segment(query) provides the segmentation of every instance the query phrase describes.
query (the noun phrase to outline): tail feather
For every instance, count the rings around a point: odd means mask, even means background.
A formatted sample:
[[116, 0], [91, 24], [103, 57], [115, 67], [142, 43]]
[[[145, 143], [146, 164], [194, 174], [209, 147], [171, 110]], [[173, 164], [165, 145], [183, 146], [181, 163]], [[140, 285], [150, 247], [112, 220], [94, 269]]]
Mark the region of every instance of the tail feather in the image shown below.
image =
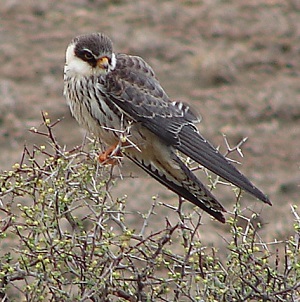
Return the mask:
[[196, 129], [190, 126], [184, 126], [178, 136], [180, 140], [180, 144], [176, 148], [183, 153], [194, 160], [224, 179], [246, 191], [267, 204], [271, 205], [271, 203], [267, 196], [264, 194], [256, 187], [242, 174], [222, 155], [207, 141], [196, 131]]
[[180, 168], [186, 177], [183, 181], [176, 180], [176, 178], [172, 179], [174, 175], [170, 174], [166, 175], [157, 170], [157, 168], [153, 165], [151, 163], [147, 164], [142, 160], [138, 159], [131, 155], [126, 153], [126, 156], [139, 166], [146, 172], [162, 184], [167, 187], [172, 191], [176, 193], [197, 206], [211, 215], [219, 221], [225, 224], [225, 219], [222, 212], [227, 212], [220, 203], [216, 199], [211, 192], [206, 189], [203, 185], [196, 177], [184, 164], [175, 154], [172, 154], [172, 159]]

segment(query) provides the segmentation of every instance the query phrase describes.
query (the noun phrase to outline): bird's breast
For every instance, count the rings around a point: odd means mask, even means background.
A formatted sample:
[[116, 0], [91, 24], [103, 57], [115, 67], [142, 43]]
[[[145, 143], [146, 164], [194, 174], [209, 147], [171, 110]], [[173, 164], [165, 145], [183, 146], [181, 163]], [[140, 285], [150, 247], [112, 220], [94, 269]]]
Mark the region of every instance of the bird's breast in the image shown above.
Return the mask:
[[120, 132], [127, 125], [121, 124], [126, 122], [122, 118], [122, 112], [111, 102], [106, 94], [102, 91], [100, 83], [96, 81], [94, 77], [69, 77], [65, 74], [64, 94], [68, 103], [72, 114], [79, 124], [86, 129], [102, 139], [106, 144], [115, 144], [119, 139]]

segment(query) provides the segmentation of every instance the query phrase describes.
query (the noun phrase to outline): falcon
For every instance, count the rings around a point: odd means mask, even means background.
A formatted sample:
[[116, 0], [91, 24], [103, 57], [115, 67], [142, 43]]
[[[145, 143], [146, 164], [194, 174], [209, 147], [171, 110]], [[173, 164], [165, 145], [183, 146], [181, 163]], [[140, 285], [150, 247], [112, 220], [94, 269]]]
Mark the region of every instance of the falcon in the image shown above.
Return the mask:
[[101, 33], [92, 33], [74, 38], [67, 48], [64, 72], [64, 93], [72, 114], [79, 124], [106, 143], [110, 147], [98, 157], [101, 162], [113, 164], [116, 156], [124, 155], [131, 160], [159, 182], [180, 196], [207, 212], [220, 222], [225, 223], [224, 208], [207, 188], [200, 181], [182, 159], [182, 155], [186, 156], [229, 182], [251, 194], [265, 203], [271, 205], [270, 200], [241, 173], [199, 133], [196, 124], [200, 122], [200, 116], [187, 104], [170, 99], [158, 81], [152, 68], [141, 57], [113, 52], [112, 42], [107, 36]]

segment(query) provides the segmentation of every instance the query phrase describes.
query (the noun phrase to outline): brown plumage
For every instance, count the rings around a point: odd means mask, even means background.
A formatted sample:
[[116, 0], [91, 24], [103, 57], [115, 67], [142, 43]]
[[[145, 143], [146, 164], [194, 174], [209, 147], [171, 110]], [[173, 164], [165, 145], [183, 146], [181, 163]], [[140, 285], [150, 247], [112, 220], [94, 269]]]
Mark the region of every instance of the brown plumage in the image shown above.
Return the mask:
[[151, 67], [140, 57], [114, 53], [110, 39], [102, 34], [95, 33], [78, 37], [71, 42], [67, 50], [64, 77], [65, 84], [64, 93], [73, 115], [80, 124], [110, 145], [122, 144], [121, 152], [143, 169], [154, 178], [174, 192], [198, 206], [221, 222], [226, 222], [222, 213], [226, 211], [212, 194], [179, 158], [175, 153], [179, 151], [221, 177], [253, 195], [265, 203], [271, 204], [268, 198], [245, 177], [200, 134], [195, 125], [200, 122], [200, 118], [187, 104], [171, 101], [159, 83]]

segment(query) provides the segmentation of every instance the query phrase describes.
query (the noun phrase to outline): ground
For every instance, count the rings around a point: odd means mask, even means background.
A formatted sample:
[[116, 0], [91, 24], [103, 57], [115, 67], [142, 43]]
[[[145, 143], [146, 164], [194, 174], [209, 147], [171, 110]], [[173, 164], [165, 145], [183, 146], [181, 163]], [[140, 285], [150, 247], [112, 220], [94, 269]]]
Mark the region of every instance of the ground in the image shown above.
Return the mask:
[[[33, 126], [37, 127], [41, 122], [41, 111], [47, 111], [52, 120], [64, 118], [55, 129], [60, 143], [69, 147], [80, 144], [84, 134], [70, 114], [62, 93], [65, 50], [71, 39], [78, 34], [101, 31], [110, 36], [117, 51], [141, 56], [152, 66], [164, 88], [172, 99], [189, 102], [201, 113], [203, 120], [199, 127], [203, 135], [225, 153], [226, 149], [222, 133], [233, 146], [245, 137], [249, 139], [243, 147], [244, 158], [234, 157], [243, 164], [238, 168], [271, 198], [273, 207], [264, 206], [245, 193], [242, 200], [242, 208], [249, 207], [260, 213], [265, 232], [271, 240], [285, 238], [292, 232], [293, 217], [289, 206], [299, 203], [300, 165], [300, 6], [298, 0], [228, 1], [208, 0], [204, 1], [182, 0], [171, 1], [151, 0], [131, 1], [119, 0], [109, 1], [77, 0], [29, 1], [2, 0], [0, 8], [1, 19], [0, 71], [0, 169], [8, 169], [20, 159], [24, 143], [28, 145], [45, 143], [27, 130]], [[114, 192], [117, 196], [126, 192], [132, 210], [143, 211], [153, 195], [158, 194], [160, 199], [176, 204], [177, 197], [131, 165], [128, 161], [124, 161], [124, 172], [133, 171], [138, 178], [118, 182]], [[233, 210], [234, 194], [230, 188], [219, 186], [214, 193], [229, 211]], [[221, 225], [204, 214], [204, 222], [212, 232], [219, 232]], [[165, 215], [174, 215], [170, 209]], [[212, 244], [217, 244], [212, 236]]]

